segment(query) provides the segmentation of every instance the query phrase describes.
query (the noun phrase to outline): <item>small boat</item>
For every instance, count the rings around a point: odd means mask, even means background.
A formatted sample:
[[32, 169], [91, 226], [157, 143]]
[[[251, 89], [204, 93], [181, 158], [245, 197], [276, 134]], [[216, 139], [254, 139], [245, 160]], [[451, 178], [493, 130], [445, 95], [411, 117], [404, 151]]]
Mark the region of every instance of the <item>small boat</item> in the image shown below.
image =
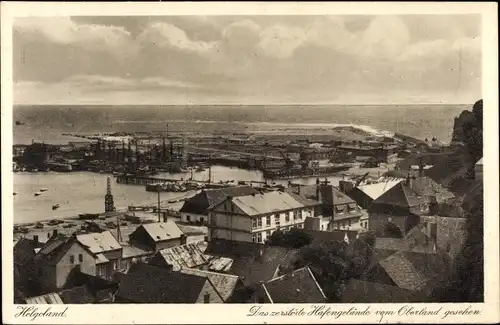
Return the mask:
[[43, 193], [37, 192], [35, 192], [34, 194], [35, 196], [39, 196]]
[[49, 190], [46, 188], [42, 188], [41, 187], [40, 192], [45, 192]]
[[61, 206], [58, 204], [56, 204], [52, 206], [52, 210], [55, 210], [59, 208]]

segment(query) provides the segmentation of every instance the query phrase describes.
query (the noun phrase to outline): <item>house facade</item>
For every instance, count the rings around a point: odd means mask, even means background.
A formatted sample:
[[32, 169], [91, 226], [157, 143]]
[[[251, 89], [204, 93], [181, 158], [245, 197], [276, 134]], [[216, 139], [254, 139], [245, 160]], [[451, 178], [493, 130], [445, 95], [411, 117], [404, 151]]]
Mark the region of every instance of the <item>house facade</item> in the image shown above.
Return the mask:
[[403, 237], [407, 232], [420, 223], [420, 216], [430, 214], [429, 205], [428, 201], [414, 190], [410, 188], [406, 182], [400, 182], [375, 200], [368, 209], [369, 217], [369, 230], [381, 231], [389, 224], [396, 224]]
[[210, 240], [214, 238], [237, 241], [264, 243], [271, 235], [275, 231], [279, 229], [283, 231], [287, 231], [294, 227], [299, 228], [303, 228], [305, 219], [314, 215], [314, 209], [319, 203], [315, 201], [303, 199], [288, 193], [277, 191], [270, 192], [238, 197], [230, 197], [212, 208], [209, 213], [208, 238]]
[[40, 250], [35, 258], [38, 280], [40, 285], [40, 289], [45, 292], [52, 292], [62, 289], [66, 284], [70, 275], [75, 271], [79, 271], [91, 275], [96, 275], [96, 256], [90, 252], [87, 248], [77, 241], [75, 237], [66, 238], [60, 237], [49, 240]]
[[129, 236], [129, 240], [131, 245], [138, 247], [147, 251], [159, 251], [159, 250], [183, 244], [185, 240], [185, 236], [183, 233], [174, 221], [168, 220], [170, 221], [157, 223], [143, 224], [140, 226], [133, 232]]
[[258, 192], [257, 190], [250, 186], [236, 186], [234, 187], [229, 187], [217, 189], [206, 189], [185, 201], [180, 211], [181, 221], [187, 223], [199, 223], [203, 224], [207, 222], [208, 218], [208, 208], [221, 202], [229, 196], [235, 197], [240, 196], [254, 194]]
[[100, 233], [91, 233], [79, 235], [76, 236], [77, 241], [79, 242], [97, 256], [96, 263], [96, 275], [110, 280], [113, 276], [113, 273], [119, 268], [121, 259], [123, 254], [123, 249], [121, 245], [109, 231], [105, 231]]

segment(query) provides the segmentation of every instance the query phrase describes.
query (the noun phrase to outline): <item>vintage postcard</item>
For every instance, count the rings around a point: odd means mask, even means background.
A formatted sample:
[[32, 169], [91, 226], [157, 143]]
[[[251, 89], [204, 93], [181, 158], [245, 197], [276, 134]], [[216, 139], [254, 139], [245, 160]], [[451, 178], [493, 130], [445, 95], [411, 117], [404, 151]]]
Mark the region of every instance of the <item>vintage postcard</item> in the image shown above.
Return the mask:
[[497, 3], [228, 3], [155, 3], [19, 3], [2, 3], [2, 214], [3, 322], [10, 324], [77, 324], [402, 323], [490, 323], [499, 321], [498, 94]]

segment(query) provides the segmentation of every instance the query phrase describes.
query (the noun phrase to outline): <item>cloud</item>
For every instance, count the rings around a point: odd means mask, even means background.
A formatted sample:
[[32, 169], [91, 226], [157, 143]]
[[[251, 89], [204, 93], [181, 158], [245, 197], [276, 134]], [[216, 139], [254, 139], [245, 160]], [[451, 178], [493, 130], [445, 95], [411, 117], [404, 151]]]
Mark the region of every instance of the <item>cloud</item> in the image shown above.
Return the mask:
[[[44, 96], [38, 89], [48, 89], [47, 93], [60, 94], [71, 89], [73, 94], [112, 99], [135, 96], [135, 101], [148, 100], [168, 100], [168, 96], [182, 100], [211, 100], [250, 102], [332, 102], [354, 98], [367, 101], [393, 97], [398, 102], [428, 97], [439, 98], [438, 91], [451, 100], [457, 99], [459, 93], [480, 97], [481, 54], [481, 40], [479, 31], [474, 28], [477, 17], [448, 17], [441, 22], [438, 16], [428, 18], [431, 25], [418, 32], [428, 17], [400, 16], [327, 16], [287, 17], [261, 16], [187, 17], [172, 17], [136, 18], [132, 17], [107, 19], [32, 18], [16, 21], [14, 43], [14, 67], [16, 86], [23, 87]], [[25, 81], [42, 81], [36, 87]], [[106, 90], [117, 96], [105, 95]], [[465, 27], [460, 24], [465, 18]]]
[[155, 45], [160, 47], [173, 48], [180, 50], [194, 52], [202, 54], [210, 51], [214, 49], [217, 43], [217, 42], [192, 41], [183, 30], [174, 25], [163, 22], [154, 22], [156, 23], [149, 24], [143, 32], [139, 35], [138, 40], [142, 43], [152, 43]]
[[117, 56], [121, 56], [126, 52], [133, 50], [130, 33], [122, 27], [91, 24], [77, 24], [68, 17], [48, 18], [19, 18], [13, 25], [14, 31], [21, 33], [25, 37], [35, 40], [42, 37], [53, 43], [65, 45], [75, 45], [82, 48], [90, 50], [106, 50]]

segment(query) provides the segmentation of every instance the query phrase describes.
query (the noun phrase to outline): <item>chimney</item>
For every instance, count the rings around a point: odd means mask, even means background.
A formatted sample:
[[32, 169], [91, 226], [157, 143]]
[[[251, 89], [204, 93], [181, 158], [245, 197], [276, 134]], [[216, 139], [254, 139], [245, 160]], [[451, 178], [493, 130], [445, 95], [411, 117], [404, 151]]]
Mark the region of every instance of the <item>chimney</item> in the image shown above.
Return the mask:
[[420, 158], [418, 168], [418, 177], [420, 178], [424, 176], [424, 163], [422, 158]]
[[184, 234], [183, 233], [180, 237], [180, 239], [181, 245], [185, 245], [187, 242], [187, 236]]
[[412, 177], [409, 172], [408, 172], [405, 184], [407, 187], [411, 187], [412, 183]]
[[33, 239], [37, 244], [39, 241], [39, 236], [37, 235], [33, 235]]

